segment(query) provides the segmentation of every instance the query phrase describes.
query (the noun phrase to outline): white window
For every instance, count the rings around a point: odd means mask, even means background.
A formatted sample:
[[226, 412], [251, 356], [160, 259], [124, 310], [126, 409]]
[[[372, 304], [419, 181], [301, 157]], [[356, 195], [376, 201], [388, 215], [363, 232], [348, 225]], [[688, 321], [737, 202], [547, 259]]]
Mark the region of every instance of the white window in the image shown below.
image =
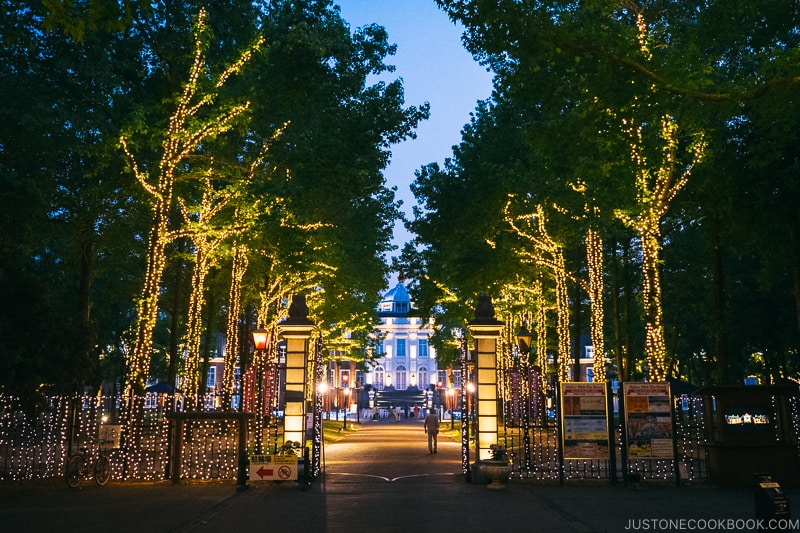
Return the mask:
[[407, 383], [406, 376], [407, 374], [405, 366], [399, 365], [401, 366], [396, 367], [396, 377], [395, 388], [399, 390], [405, 390], [407, 387]]
[[374, 371], [374, 381], [373, 385], [376, 390], [383, 390], [385, 386], [384, 382], [385, 376], [385, 369], [381, 366], [377, 366]]
[[593, 346], [585, 346], [585, 353], [584, 357], [588, 359], [593, 359], [594, 355], [593, 354]]
[[208, 370], [206, 386], [210, 388], [216, 387], [216, 380], [217, 370], [216, 366], [210, 366]]
[[426, 389], [428, 384], [428, 372], [426, 367], [420, 367], [418, 370], [418, 377], [417, 381], [418, 387], [422, 389]]
[[453, 387], [457, 388], [461, 388], [462, 386], [461, 371], [459, 370], [453, 370], [452, 374], [453, 380]]

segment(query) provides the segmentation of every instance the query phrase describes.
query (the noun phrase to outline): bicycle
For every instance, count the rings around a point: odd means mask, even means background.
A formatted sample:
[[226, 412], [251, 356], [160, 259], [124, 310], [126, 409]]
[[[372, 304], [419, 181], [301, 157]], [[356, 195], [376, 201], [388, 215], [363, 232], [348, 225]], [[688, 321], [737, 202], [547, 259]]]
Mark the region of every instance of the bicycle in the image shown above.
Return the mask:
[[87, 455], [87, 448], [81, 446], [78, 451], [70, 455], [67, 460], [65, 471], [65, 478], [69, 487], [76, 488], [80, 486], [83, 481], [92, 475], [97, 485], [102, 486], [106, 484], [110, 479], [111, 475], [111, 464], [109, 456], [102, 450], [99, 450], [98, 456], [94, 462], [92, 470], [89, 466], [89, 459]]

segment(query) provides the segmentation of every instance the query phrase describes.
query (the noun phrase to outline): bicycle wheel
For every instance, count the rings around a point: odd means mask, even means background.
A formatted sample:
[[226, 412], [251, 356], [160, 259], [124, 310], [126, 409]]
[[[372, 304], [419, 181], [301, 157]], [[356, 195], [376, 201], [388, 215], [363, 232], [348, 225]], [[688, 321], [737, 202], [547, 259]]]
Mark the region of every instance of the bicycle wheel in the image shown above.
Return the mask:
[[96, 483], [101, 486], [105, 485], [109, 480], [111, 476], [111, 464], [108, 456], [101, 454], [97, 459], [94, 466], [94, 475]]
[[73, 488], [79, 487], [83, 480], [86, 460], [84, 456], [79, 454], [76, 454], [69, 457], [65, 469], [65, 478], [68, 485]]

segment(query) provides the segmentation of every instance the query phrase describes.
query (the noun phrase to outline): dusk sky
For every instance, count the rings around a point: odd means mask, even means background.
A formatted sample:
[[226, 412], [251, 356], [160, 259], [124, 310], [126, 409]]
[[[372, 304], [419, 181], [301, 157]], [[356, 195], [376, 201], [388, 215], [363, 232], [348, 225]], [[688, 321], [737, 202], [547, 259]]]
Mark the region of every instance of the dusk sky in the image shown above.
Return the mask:
[[[460, 143], [462, 127], [467, 123], [479, 100], [486, 100], [491, 94], [491, 74], [474, 60], [461, 43], [462, 29], [449, 20], [445, 13], [440, 11], [433, 0], [338, 0], [342, 16], [350, 25], [352, 30], [370, 23], [377, 23], [387, 29], [390, 42], [397, 44], [397, 54], [384, 61], [397, 67], [391, 79], [403, 78], [406, 105], [419, 105], [427, 101], [431, 106], [431, 118], [420, 125], [417, 139], [405, 142], [392, 148], [392, 159], [386, 175], [389, 186], [397, 186], [397, 197], [403, 200], [403, 210], [411, 218], [411, 206], [416, 204], [409, 187], [418, 168], [432, 162], [443, 163], [452, 153], [452, 146]], [[409, 239], [409, 235], [399, 222], [395, 227], [394, 244], [400, 247]]]

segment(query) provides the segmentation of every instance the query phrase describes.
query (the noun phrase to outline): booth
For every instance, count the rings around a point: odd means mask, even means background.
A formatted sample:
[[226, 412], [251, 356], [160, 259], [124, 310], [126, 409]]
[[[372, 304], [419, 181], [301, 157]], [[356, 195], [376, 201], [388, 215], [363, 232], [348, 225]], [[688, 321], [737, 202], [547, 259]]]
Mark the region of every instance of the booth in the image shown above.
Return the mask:
[[706, 446], [709, 463], [709, 478], [711, 482], [727, 488], [752, 486], [754, 473], [770, 474], [783, 485], [789, 487], [800, 487], [800, 461], [798, 457], [798, 444], [792, 427], [790, 398], [798, 396], [798, 388], [794, 386], [711, 386], [702, 388], [694, 394], [703, 398]]

